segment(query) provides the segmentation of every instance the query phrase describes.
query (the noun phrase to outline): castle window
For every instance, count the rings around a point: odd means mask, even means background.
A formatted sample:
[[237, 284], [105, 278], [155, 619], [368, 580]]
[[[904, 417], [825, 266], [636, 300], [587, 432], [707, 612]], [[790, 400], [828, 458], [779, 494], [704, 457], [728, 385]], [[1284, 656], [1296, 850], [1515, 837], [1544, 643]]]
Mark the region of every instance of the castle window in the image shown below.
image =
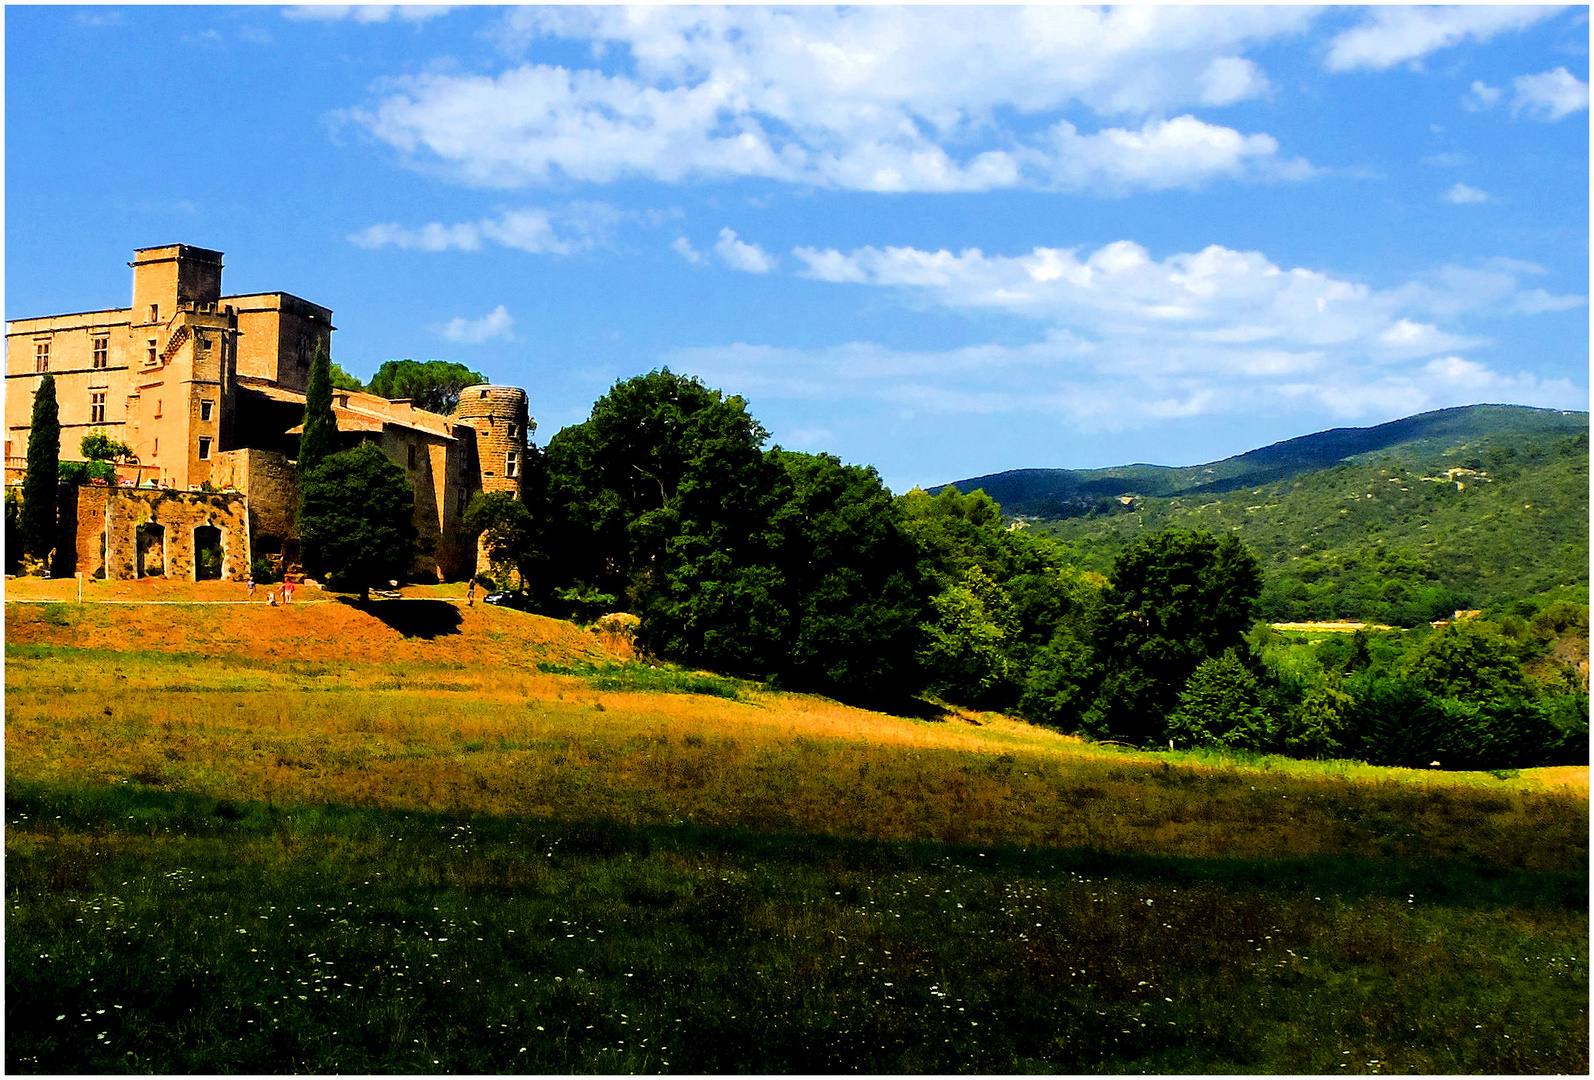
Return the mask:
[[157, 456], [159, 451], [159, 439], [158, 436], [153, 438], [152, 444], [151, 457]]
[[414, 444], [407, 444], [408, 467], [413, 468], [416, 466], [417, 460], [416, 448]]
[[214, 402], [210, 401], [201, 401], [201, 420], [207, 422], [212, 419]]
[[212, 439], [208, 437], [201, 437], [198, 439], [199, 455], [199, 459], [206, 460], [210, 458]]
[[508, 477], [516, 477], [518, 474], [518, 453], [510, 450], [507, 454], [505, 475]]
[[480, 399], [487, 399], [489, 395], [489, 390], [482, 390], [480, 393]]
[[155, 364], [158, 360], [158, 343], [157, 339], [147, 339], [147, 346], [148, 350], [147, 357], [147, 364]]
[[158, 322], [158, 304], [151, 304], [149, 307], [149, 322], [152, 323]]
[[50, 341], [35, 341], [35, 369], [36, 373], [48, 372], [50, 355]]
[[517, 434], [517, 424], [512, 422], [507, 425], [506, 434], [508, 438], [515, 438]]
[[153, 415], [157, 420], [163, 416], [163, 404], [161, 399], [157, 399]]
[[105, 422], [106, 409], [105, 405], [106, 397], [106, 392], [90, 392], [90, 424], [101, 424]]
[[94, 337], [92, 341], [92, 367], [98, 369], [108, 368], [108, 337]]

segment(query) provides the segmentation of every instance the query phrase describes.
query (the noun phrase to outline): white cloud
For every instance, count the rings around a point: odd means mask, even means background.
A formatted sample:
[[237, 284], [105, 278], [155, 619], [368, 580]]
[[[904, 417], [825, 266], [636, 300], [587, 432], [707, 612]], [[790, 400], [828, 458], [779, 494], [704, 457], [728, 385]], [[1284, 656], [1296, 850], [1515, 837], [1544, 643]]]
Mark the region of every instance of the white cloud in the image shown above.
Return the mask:
[[484, 242], [531, 253], [566, 255], [590, 248], [607, 239], [625, 215], [605, 203], [580, 202], [553, 209], [532, 207], [505, 211], [496, 217], [448, 225], [434, 222], [412, 229], [396, 223], [375, 224], [346, 238], [352, 243], [367, 250], [388, 246], [420, 251], [479, 250]]
[[1445, 201], [1459, 205], [1478, 204], [1487, 201], [1489, 197], [1486, 192], [1457, 181], [1457, 183], [1443, 193], [1441, 197]]
[[1507, 5], [1434, 7], [1393, 6], [1369, 8], [1363, 23], [1334, 37], [1324, 63], [1328, 71], [1348, 71], [1362, 68], [1384, 70], [1406, 61], [1416, 61], [1431, 53], [1468, 40], [1486, 42], [1503, 31], [1519, 31], [1558, 12], [1560, 8]]
[[1526, 112], [1533, 118], [1549, 122], [1558, 120], [1571, 113], [1587, 109], [1589, 105], [1589, 86], [1575, 77], [1563, 66], [1537, 75], [1520, 76], [1512, 81], [1515, 93], [1512, 103], [1512, 113]]
[[694, 249], [686, 237], [680, 236], [670, 245], [673, 249], [689, 262], [695, 265], [701, 265], [707, 262], [707, 257], [702, 253]]
[[1475, 112], [1488, 110], [1498, 103], [1503, 94], [1503, 89], [1490, 86], [1480, 80], [1474, 80], [1471, 85], [1468, 93], [1462, 97], [1461, 104], [1464, 109]]
[[728, 266], [734, 269], [755, 274], [766, 274], [776, 268], [777, 260], [755, 244], [749, 244], [739, 240], [736, 233], [726, 226], [721, 229], [714, 250]]
[[501, 303], [481, 319], [469, 320], [462, 317], [456, 317], [440, 328], [441, 335], [451, 342], [475, 344], [497, 338], [510, 341], [513, 319]]
[[[509, 49], [547, 35], [589, 41], [607, 58], [604, 69], [525, 64], [496, 75], [431, 74], [400, 81], [398, 91], [350, 116], [408, 155], [441, 163], [467, 183], [502, 187], [548, 183], [562, 178], [601, 183], [632, 175], [664, 181], [749, 176], [822, 186], [881, 191], [976, 191], [1010, 187], [1113, 191], [1191, 186], [1219, 177], [1301, 178], [1310, 166], [1281, 159], [1275, 139], [1175, 113], [1194, 105], [1218, 107], [1266, 94], [1270, 81], [1244, 49], [1305, 30], [1317, 13], [1295, 8], [914, 8], [865, 6], [845, 9], [521, 8], [506, 15], [504, 37]], [[1055, 115], [1073, 105], [1133, 122], [1084, 131]]]
[[426, 251], [440, 251], [449, 249], [476, 250], [480, 248], [480, 229], [475, 223], [468, 223], [446, 226], [440, 223], [430, 223], [417, 229], [408, 229], [396, 223], [374, 224], [360, 233], [349, 235], [348, 240], [361, 248], [372, 249], [388, 246]]
[[452, 8], [447, 5], [312, 5], [287, 6], [281, 13], [288, 19], [300, 21], [333, 21], [349, 19], [362, 24], [384, 23], [394, 19], [410, 22], [422, 22], [448, 13]]
[[1463, 154], [1452, 152], [1444, 152], [1428, 156], [1422, 159], [1423, 163], [1435, 167], [1455, 167], [1469, 164], [1471, 159]]
[[1137, 243], [1121, 241], [1090, 251], [1038, 248], [1019, 256], [897, 248], [797, 249], [792, 253], [812, 279], [898, 290], [907, 304], [1015, 314], [1038, 326], [1039, 338], [1028, 344], [977, 345], [951, 350], [905, 351], [861, 341], [812, 351], [746, 344], [672, 351], [668, 364], [759, 398], [841, 403], [872, 400], [920, 414], [1047, 416], [1085, 432], [1124, 430], [1167, 418], [1303, 409], [1347, 419], [1377, 414], [1386, 416], [1478, 400], [1476, 395], [1555, 407], [1586, 408], [1587, 392], [1567, 381], [1500, 374], [1467, 354], [1491, 343], [1444, 324], [1464, 315], [1472, 318], [1564, 309], [1587, 301], [1521, 289], [1518, 278], [1542, 268], [1506, 259], [1478, 267], [1443, 267], [1428, 279], [1384, 290], [1310, 269], [1280, 267], [1261, 254], [1218, 247], [1156, 259]]

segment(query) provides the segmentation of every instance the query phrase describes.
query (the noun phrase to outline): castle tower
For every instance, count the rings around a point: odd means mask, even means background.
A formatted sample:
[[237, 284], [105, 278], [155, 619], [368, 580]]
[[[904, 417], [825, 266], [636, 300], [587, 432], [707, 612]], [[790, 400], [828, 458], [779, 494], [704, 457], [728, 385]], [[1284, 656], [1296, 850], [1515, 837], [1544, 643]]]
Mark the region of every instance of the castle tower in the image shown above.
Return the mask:
[[475, 428], [480, 487], [485, 492], [509, 491], [520, 497], [529, 442], [529, 429], [533, 426], [528, 413], [528, 399], [525, 390], [509, 386], [475, 385], [463, 389], [452, 418]]
[[[510, 386], [475, 385], [464, 388], [452, 416], [455, 421], [469, 425], [476, 433], [476, 456], [480, 487], [484, 493], [511, 492], [518, 498], [523, 497], [523, 481], [529, 446], [529, 437], [536, 424], [529, 418], [527, 394], [524, 390]], [[482, 545], [478, 542], [476, 568], [478, 572], [488, 569], [490, 562]]]

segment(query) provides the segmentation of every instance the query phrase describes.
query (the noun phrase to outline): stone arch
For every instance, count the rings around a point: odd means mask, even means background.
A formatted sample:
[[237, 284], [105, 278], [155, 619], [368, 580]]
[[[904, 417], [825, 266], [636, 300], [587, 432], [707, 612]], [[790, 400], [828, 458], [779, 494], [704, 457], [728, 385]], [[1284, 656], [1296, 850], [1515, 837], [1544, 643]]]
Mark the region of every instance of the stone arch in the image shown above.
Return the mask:
[[194, 580], [221, 580], [224, 564], [226, 531], [209, 522], [193, 529], [193, 570]]
[[141, 578], [149, 576], [165, 576], [167, 560], [166, 528], [159, 523], [151, 520], [138, 524], [136, 531], [136, 543], [135, 576]]

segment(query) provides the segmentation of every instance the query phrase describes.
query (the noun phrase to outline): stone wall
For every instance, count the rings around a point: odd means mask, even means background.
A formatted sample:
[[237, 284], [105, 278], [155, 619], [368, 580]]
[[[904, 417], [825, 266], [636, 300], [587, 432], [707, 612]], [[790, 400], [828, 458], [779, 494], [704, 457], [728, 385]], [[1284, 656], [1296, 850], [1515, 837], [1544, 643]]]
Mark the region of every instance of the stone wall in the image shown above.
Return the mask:
[[200, 493], [159, 490], [103, 489], [81, 488], [80, 496], [94, 491], [95, 497], [78, 499], [78, 569], [87, 573], [85, 561], [96, 561], [98, 540], [89, 543], [94, 508], [101, 493], [106, 497], [100, 523], [106, 542], [105, 577], [122, 580], [144, 576], [139, 554], [139, 526], [158, 525], [164, 534], [159, 538], [161, 570], [169, 580], [195, 580], [195, 530], [208, 526], [220, 530], [222, 551], [221, 580], [243, 580], [248, 574], [251, 553], [246, 497], [237, 493]]
[[[114, 488], [87, 485], [80, 487], [62, 487], [58, 509], [62, 548], [58, 551], [57, 566], [61, 572], [69, 573], [74, 570], [87, 578], [104, 577], [106, 537], [106, 511]], [[70, 527], [70, 538], [66, 535]]]
[[264, 555], [283, 554], [284, 542], [297, 539], [296, 515], [299, 497], [294, 466], [285, 455], [270, 451], [246, 448], [220, 453], [213, 464], [212, 481], [214, 486], [225, 489], [230, 488], [247, 496], [250, 525], [250, 547]]

